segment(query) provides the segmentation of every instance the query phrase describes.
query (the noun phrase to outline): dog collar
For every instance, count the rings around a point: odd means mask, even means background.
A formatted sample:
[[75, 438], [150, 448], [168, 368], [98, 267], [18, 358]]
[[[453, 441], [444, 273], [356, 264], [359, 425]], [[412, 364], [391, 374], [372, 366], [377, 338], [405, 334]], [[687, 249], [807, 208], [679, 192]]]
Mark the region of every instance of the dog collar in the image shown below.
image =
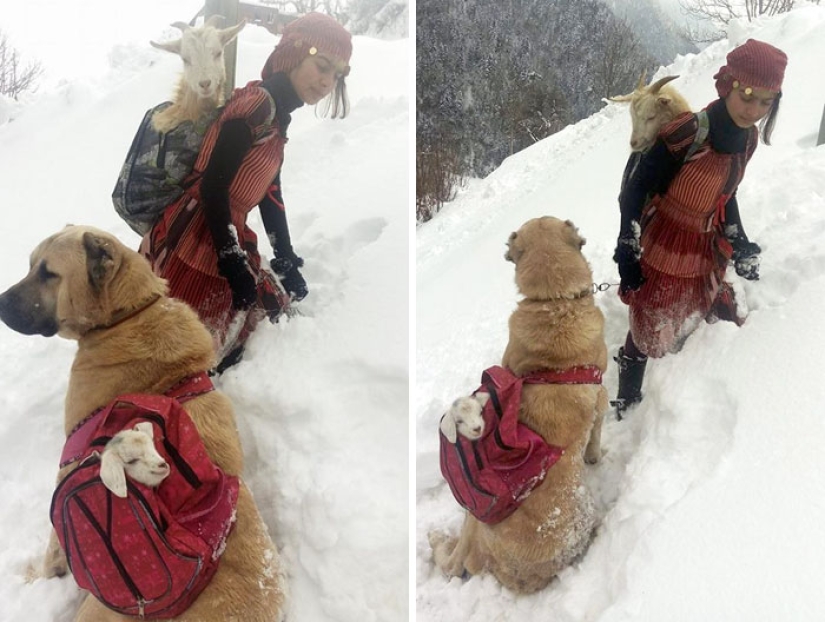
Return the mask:
[[136, 309], [124, 310], [120, 312], [116, 312], [113, 316], [112, 322], [108, 324], [97, 325], [88, 330], [87, 332], [112, 328], [139, 314], [150, 307], [162, 298], [161, 294], [157, 294], [144, 304]]
[[592, 284], [591, 286], [576, 293], [564, 294], [552, 298], [542, 299], [547, 301], [556, 300], [575, 300], [584, 298], [590, 296], [594, 295], [594, 290], [595, 288]]

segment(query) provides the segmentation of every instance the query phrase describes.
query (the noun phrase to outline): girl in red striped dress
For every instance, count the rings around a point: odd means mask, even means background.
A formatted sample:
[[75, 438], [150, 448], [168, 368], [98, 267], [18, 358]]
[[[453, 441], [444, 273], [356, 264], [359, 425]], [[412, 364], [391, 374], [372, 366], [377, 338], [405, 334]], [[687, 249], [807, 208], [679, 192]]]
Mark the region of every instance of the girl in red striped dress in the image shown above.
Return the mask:
[[704, 320], [726, 319], [741, 324], [743, 320], [737, 316], [732, 287], [723, 281], [728, 263], [732, 260], [737, 273], [747, 279], [758, 280], [760, 246], [749, 240], [743, 228], [735, 193], [759, 139], [758, 122], [763, 140], [768, 145], [777, 115], [787, 57], [782, 51], [766, 43], [751, 39], [728, 54], [725, 64], [714, 77], [719, 98], [706, 108], [708, 135], [697, 151], [694, 145], [700, 126], [699, 116], [690, 112], [679, 116], [661, 129], [656, 142], [642, 157], [638, 167], [620, 194], [621, 225], [615, 257], [621, 277], [620, 297], [629, 307], [629, 334], [616, 359], [619, 366], [619, 390], [615, 404], [619, 418], [629, 406], [641, 401], [641, 387], [648, 356], [656, 358], [679, 350], [687, 337]]
[[[281, 39], [262, 69], [262, 79], [235, 90], [218, 118], [208, 129], [194, 167], [198, 179], [179, 200], [169, 206], [142, 242], [141, 250], [157, 274], [167, 280], [171, 295], [190, 304], [213, 335], [219, 359], [218, 372], [241, 360], [245, 340], [264, 316], [275, 321], [292, 301], [304, 298], [309, 291], [299, 270], [304, 261], [292, 249], [281, 191], [280, 176], [291, 113], [304, 104], [315, 104], [326, 98], [332, 118], [347, 116], [348, 109], [345, 82], [352, 50], [351, 35], [333, 19], [323, 14], [311, 13], [287, 25]], [[269, 267], [262, 266], [255, 233], [246, 225], [248, 213], [257, 205], [275, 256]]]

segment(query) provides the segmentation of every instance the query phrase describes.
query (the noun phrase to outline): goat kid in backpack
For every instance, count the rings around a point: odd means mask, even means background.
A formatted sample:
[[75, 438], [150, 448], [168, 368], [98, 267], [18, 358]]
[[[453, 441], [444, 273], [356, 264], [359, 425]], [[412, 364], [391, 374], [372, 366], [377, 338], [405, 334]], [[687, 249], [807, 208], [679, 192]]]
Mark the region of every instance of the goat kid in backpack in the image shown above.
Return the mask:
[[749, 239], [742, 225], [736, 192], [758, 143], [760, 125], [762, 140], [768, 145], [778, 113], [787, 58], [784, 52], [766, 43], [752, 39], [728, 53], [726, 63], [714, 76], [718, 99], [707, 106], [708, 134], [702, 146], [691, 155], [699, 125], [696, 114], [684, 113], [662, 128], [652, 148], [642, 155], [639, 165], [620, 192], [621, 224], [615, 256], [621, 278], [619, 297], [629, 306], [629, 333], [616, 358], [619, 368], [619, 390], [614, 404], [620, 419], [625, 410], [642, 399], [641, 389], [648, 357], [658, 358], [678, 350], [702, 321], [729, 320], [741, 325], [745, 319], [738, 317], [733, 289], [724, 279], [728, 263], [732, 261], [738, 275], [750, 280], [758, 280], [760, 247]]
[[[292, 300], [302, 300], [309, 292], [300, 270], [304, 260], [293, 251], [282, 195], [280, 176], [291, 113], [304, 104], [315, 105], [326, 98], [332, 118], [345, 117], [349, 109], [345, 82], [352, 50], [351, 35], [331, 17], [312, 12], [287, 25], [280, 41], [262, 68], [261, 79], [236, 90], [205, 136], [193, 171], [200, 177], [178, 200], [168, 206], [141, 243], [141, 251], [157, 274], [169, 282], [170, 295], [191, 305], [212, 334], [219, 357], [218, 372], [238, 362], [242, 356], [245, 342], [259, 321], [268, 315], [274, 321]], [[270, 268], [279, 276], [287, 299], [269, 269], [262, 267], [255, 234], [247, 225], [247, 215], [257, 205], [274, 253]]]

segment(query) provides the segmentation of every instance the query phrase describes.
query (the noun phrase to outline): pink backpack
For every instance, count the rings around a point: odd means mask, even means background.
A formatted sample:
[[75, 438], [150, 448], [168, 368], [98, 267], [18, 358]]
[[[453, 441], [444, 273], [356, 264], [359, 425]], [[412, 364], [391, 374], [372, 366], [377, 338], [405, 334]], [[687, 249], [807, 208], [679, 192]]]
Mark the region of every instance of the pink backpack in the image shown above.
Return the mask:
[[485, 392], [491, 395], [483, 409], [484, 433], [476, 440], [470, 440], [459, 434], [454, 444], [440, 433], [440, 460], [441, 470], [457, 502], [481, 522], [495, 524], [510, 516], [535, 488], [542, 483], [548, 471], [563, 456], [564, 448], [550, 445], [536, 432], [518, 421], [523, 383], [566, 384], [601, 384], [601, 372], [598, 368], [590, 366], [561, 371], [537, 371], [522, 377], [515, 376], [506, 368], [495, 366], [483, 371], [480, 387], [472, 393]]
[[[61, 463], [70, 463], [79, 457], [80, 465], [61, 481], [54, 492], [50, 511], [51, 519], [73, 575], [79, 586], [95, 595], [103, 604], [119, 613], [147, 619], [167, 619], [181, 614], [190, 606], [214, 575], [234, 520], [239, 488], [239, 478], [227, 475], [210, 460], [196, 427], [179, 402], [213, 389], [207, 375], [201, 374], [188, 379], [165, 395], [124, 394], [85, 420], [68, 438]], [[127, 497], [119, 498], [104, 486], [100, 478], [100, 453], [113, 434], [144, 421], [152, 422], [156, 449], [171, 467], [170, 475], [156, 488], [151, 488], [127, 479]]]

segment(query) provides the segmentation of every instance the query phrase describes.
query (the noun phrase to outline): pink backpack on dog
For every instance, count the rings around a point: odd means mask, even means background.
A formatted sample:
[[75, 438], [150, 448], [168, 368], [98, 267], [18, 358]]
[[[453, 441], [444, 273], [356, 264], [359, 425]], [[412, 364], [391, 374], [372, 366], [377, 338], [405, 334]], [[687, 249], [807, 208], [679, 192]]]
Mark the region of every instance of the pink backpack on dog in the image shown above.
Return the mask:
[[602, 373], [597, 367], [589, 366], [560, 371], [537, 371], [522, 377], [515, 376], [506, 368], [495, 366], [483, 371], [480, 387], [472, 393], [485, 392], [491, 395], [483, 409], [484, 433], [476, 440], [470, 440], [459, 434], [453, 444], [440, 432], [440, 462], [441, 470], [457, 502], [481, 522], [495, 524], [510, 516], [545, 478], [548, 471], [563, 455], [565, 449], [546, 443], [541, 436], [518, 420], [523, 384], [600, 384]]
[[[143, 619], [166, 619], [178, 616], [188, 608], [214, 576], [234, 521], [239, 489], [239, 478], [227, 475], [211, 461], [194, 423], [179, 403], [214, 389], [205, 373], [190, 377], [163, 395], [130, 394], [121, 396], [91, 415], [70, 434], [63, 451], [61, 466], [80, 460], [80, 464], [61, 481], [54, 493], [49, 514], [77, 585], [95, 595], [100, 602], [118, 613]], [[116, 497], [100, 480], [100, 452], [115, 433], [143, 421], [152, 423], [155, 448], [171, 467], [170, 475], [155, 489], [129, 479], [126, 498]]]

